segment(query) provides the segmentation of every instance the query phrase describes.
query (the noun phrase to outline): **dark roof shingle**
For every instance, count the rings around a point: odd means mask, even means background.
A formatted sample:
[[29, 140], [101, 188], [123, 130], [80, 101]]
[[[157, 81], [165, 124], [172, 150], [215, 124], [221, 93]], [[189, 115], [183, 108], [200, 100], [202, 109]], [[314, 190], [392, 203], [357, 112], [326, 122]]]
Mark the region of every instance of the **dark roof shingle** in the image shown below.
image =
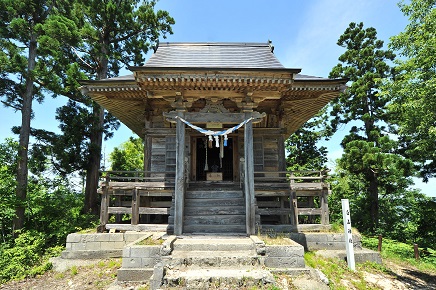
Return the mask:
[[271, 47], [268, 43], [160, 43], [157, 50], [146, 63], [144, 67], [158, 67], [162, 68], [166, 67], [201, 68], [251, 68], [274, 69], [283, 69], [284, 67], [275, 56], [272, 52]]

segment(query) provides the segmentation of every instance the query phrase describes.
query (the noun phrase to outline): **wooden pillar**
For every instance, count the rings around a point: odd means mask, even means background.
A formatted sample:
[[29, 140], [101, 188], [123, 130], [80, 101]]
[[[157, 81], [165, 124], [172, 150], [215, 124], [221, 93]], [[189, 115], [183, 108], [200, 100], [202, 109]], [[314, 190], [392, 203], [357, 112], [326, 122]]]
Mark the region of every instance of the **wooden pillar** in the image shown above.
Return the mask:
[[[176, 171], [175, 186], [174, 209], [174, 235], [181, 235], [183, 232], [184, 205], [185, 185], [185, 124], [179, 119], [177, 119], [176, 128]], [[182, 118], [184, 117], [183, 111], [178, 111], [178, 116]]]
[[[245, 124], [244, 137], [244, 144], [245, 172], [245, 178], [244, 183], [246, 202], [246, 232], [249, 236], [255, 234], [255, 210], [256, 202], [255, 204], [254, 181], [254, 174], [253, 141], [253, 124], [251, 121]], [[250, 118], [252, 114], [246, 111], [245, 116], [246, 119]]]
[[328, 190], [323, 190], [320, 199], [321, 197], [321, 224], [324, 225], [329, 225], [329, 218], [328, 199]]
[[[286, 166], [286, 162], [285, 143], [284, 137], [281, 133], [278, 137], [277, 143], [278, 147], [278, 171], [285, 171], [287, 170]], [[280, 215], [280, 220], [282, 224], [289, 224], [290, 219], [293, 219], [287, 214], [285, 215]], [[288, 197], [286, 196], [281, 196], [283, 197], [279, 197], [281, 206], [281, 209], [286, 209], [285, 205], [288, 201]], [[283, 173], [280, 173], [278, 177], [285, 178], [287, 174]]]
[[287, 170], [286, 165], [286, 159], [285, 146], [285, 142], [284, 137], [281, 133], [278, 137], [278, 170], [281, 171], [285, 171]]
[[108, 210], [110, 198], [109, 195], [109, 187], [110, 177], [108, 173], [107, 174], [103, 190], [103, 192], [101, 200], [100, 222], [101, 227], [102, 226], [104, 226], [108, 223], [109, 215]]
[[[144, 177], [150, 177], [151, 166], [152, 146], [152, 137], [148, 136], [147, 129], [150, 128], [150, 122], [146, 120], [145, 123], [145, 128], [146, 132], [144, 136], [144, 158], [143, 162], [144, 166], [143, 169], [145, 173], [144, 172]], [[151, 197], [147, 196], [142, 198], [143, 205], [140, 204], [140, 206], [150, 207]], [[140, 218], [140, 222], [150, 223], [150, 215], [148, 214], [144, 215]]]
[[137, 225], [139, 222], [139, 209], [140, 199], [139, 190], [136, 188], [132, 190], [132, 207], [131, 224], [133, 225]]
[[[116, 207], [120, 207], [122, 206], [121, 197], [120, 195], [115, 195], [115, 205]], [[115, 214], [115, 223], [118, 224], [122, 223], [122, 214]]]
[[297, 194], [295, 190], [293, 188], [293, 183], [295, 183], [294, 178], [294, 174], [295, 173], [291, 172], [290, 181], [290, 189], [291, 187], [290, 194], [290, 208], [292, 209], [290, 219], [291, 217], [291, 224], [297, 226], [298, 224], [298, 203]]

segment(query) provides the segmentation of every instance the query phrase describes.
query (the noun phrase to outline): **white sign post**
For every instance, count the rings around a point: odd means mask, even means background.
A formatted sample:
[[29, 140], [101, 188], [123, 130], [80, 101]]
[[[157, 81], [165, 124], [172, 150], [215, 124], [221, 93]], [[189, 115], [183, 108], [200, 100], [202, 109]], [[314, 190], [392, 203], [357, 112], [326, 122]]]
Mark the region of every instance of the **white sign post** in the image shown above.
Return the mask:
[[355, 270], [355, 260], [354, 253], [353, 240], [351, 226], [351, 220], [349, 206], [349, 200], [347, 199], [343, 199], [341, 200], [342, 204], [343, 220], [345, 235], [346, 250], [347, 256], [348, 267], [353, 271]]

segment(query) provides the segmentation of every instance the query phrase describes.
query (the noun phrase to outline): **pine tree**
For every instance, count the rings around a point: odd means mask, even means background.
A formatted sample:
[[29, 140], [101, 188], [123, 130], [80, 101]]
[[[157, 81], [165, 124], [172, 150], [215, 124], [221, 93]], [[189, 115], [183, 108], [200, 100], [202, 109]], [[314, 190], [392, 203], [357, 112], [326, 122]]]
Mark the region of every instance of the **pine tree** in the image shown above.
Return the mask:
[[[397, 147], [397, 143], [389, 138], [386, 129], [388, 118], [386, 109], [389, 99], [384, 95], [380, 94], [380, 80], [390, 76], [391, 69], [387, 62], [394, 60], [395, 56], [391, 50], [383, 50], [383, 41], [377, 39], [377, 31], [371, 27], [365, 29], [363, 23], [351, 23], [338, 40], [338, 45], [347, 49], [339, 58], [340, 63], [333, 68], [330, 74], [330, 78], [348, 78], [351, 83], [345, 92], [333, 102], [330, 112], [330, 123], [332, 130], [336, 131], [339, 125], [351, 122], [355, 125], [341, 143], [344, 149], [344, 154], [338, 163], [341, 168], [349, 173], [361, 177], [365, 182], [365, 204], [369, 217], [367, 224], [367, 230], [372, 233], [377, 229], [379, 220], [379, 195], [393, 193], [410, 185], [410, 181], [406, 177], [412, 173], [413, 169], [411, 162], [392, 153]], [[390, 177], [394, 176], [399, 180], [392, 184], [398, 185], [391, 188], [389, 183], [395, 180]]]
[[64, 1], [22, 0], [0, 0], [0, 45], [1, 49], [0, 60], [1, 71], [0, 80], [0, 95], [3, 99], [2, 104], [21, 112], [22, 119], [19, 131], [19, 138], [16, 194], [19, 201], [15, 209], [14, 230], [18, 230], [23, 227], [28, 181], [28, 161], [29, 139], [31, 129], [32, 109], [32, 104], [34, 100], [42, 102], [46, 92], [51, 91], [54, 95], [59, 87], [59, 79], [55, 73], [69, 68], [65, 62], [63, 52], [67, 46], [73, 43], [79, 43], [80, 39], [74, 22], [65, 17], [69, 9], [69, 4]]

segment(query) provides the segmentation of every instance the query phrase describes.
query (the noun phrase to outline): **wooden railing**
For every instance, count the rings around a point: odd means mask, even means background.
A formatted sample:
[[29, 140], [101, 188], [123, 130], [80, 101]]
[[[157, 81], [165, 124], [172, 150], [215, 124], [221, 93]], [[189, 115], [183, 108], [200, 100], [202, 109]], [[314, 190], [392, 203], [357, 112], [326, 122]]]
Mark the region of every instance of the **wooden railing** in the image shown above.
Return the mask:
[[[257, 201], [257, 214], [261, 216], [262, 224], [267, 221], [282, 225], [316, 224], [329, 225], [327, 196], [330, 192], [327, 181], [327, 171], [278, 171], [274, 172], [264, 171], [255, 171], [254, 176], [255, 194]], [[165, 219], [170, 213], [174, 191], [175, 171], [162, 172], [140, 171], [108, 171], [102, 173], [103, 177], [99, 191], [102, 196], [100, 222], [104, 226], [108, 223], [110, 215], [115, 217], [115, 224], [121, 223], [124, 215], [131, 215], [130, 224], [135, 225], [142, 223], [154, 223], [157, 217]], [[242, 189], [244, 175], [243, 166], [240, 167]]]
[[140, 171], [107, 171], [102, 173], [103, 179], [99, 193], [102, 194], [101, 203], [100, 224], [104, 226], [108, 223], [110, 214], [115, 215], [116, 223], [120, 223], [123, 215], [127, 214], [131, 216], [131, 225], [138, 225], [141, 215], [148, 215], [147, 219], [149, 220], [151, 215], [168, 215], [170, 211], [172, 196], [174, 192], [174, 171], [162, 172]]
[[330, 192], [328, 183], [326, 181], [328, 171], [278, 171], [274, 172], [262, 171], [255, 171], [255, 191], [257, 199], [258, 213], [266, 219], [270, 216], [281, 216], [279, 223], [284, 224], [298, 225], [302, 223], [309, 224], [315, 224], [316, 216], [320, 216], [319, 223], [322, 225], [329, 225], [329, 215], [327, 197]]

